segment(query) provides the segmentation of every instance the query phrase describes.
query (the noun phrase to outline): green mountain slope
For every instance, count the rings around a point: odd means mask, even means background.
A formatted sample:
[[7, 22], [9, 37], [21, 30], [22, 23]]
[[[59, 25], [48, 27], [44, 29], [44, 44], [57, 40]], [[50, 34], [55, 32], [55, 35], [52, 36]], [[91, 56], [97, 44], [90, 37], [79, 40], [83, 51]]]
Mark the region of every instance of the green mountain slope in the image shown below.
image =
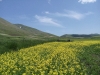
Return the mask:
[[37, 29], [33, 28], [20, 24], [13, 24], [15, 25], [19, 28], [26, 32], [28, 35], [32, 36], [33, 34], [33, 36], [46, 37], [55, 37], [55, 35], [41, 31]]
[[5, 34], [13, 36], [20, 36], [27, 35], [24, 31], [14, 25], [7, 21], [2, 18], [0, 18], [0, 34]]
[[34, 28], [29, 27], [21, 24], [13, 24], [7, 21], [2, 18], [0, 18], [0, 34], [5, 35], [18, 36], [25, 36], [38, 37], [57, 37], [54, 35], [49, 33], [43, 32]]

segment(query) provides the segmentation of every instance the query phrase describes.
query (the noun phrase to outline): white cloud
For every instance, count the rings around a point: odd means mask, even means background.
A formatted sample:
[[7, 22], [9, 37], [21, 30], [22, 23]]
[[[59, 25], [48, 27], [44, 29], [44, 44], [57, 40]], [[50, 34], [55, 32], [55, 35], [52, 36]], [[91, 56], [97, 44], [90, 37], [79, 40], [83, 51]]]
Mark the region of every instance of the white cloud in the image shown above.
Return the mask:
[[46, 10], [45, 14], [49, 14], [48, 10], [47, 12]]
[[49, 5], [51, 2], [51, 0], [48, 0]]
[[83, 14], [73, 11], [66, 11], [66, 13], [55, 13], [59, 16], [72, 18], [79, 20], [83, 18], [85, 16]]
[[1, 1], [3, 0], [0, 0]]
[[79, 0], [78, 2], [83, 3], [81, 4], [92, 3], [96, 2], [96, 0]]
[[53, 26], [60, 27], [64, 27], [51, 18], [48, 17], [35, 15], [35, 18], [40, 22], [49, 24]]
[[77, 12], [68, 10], [64, 10], [66, 11], [63, 13], [58, 13], [60, 12], [55, 13], [51, 13], [49, 12], [45, 14], [47, 14], [60, 17], [66, 17], [75, 19], [80, 20], [87, 16], [88, 15], [94, 14], [92, 12], [82, 13]]
[[84, 14], [85, 16], [93, 14], [93, 12], [88, 12]]

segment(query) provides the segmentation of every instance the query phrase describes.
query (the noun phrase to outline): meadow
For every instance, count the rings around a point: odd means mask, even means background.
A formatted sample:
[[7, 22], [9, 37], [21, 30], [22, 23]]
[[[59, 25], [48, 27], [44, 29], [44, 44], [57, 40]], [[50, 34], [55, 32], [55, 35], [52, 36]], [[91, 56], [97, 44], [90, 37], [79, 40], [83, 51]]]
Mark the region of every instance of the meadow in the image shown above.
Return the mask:
[[17, 51], [21, 49], [21, 48], [25, 48], [37, 45], [42, 44], [48, 42], [56, 41], [54, 38], [52, 39], [47, 38], [49, 39], [46, 38], [38, 39], [34, 39], [27, 37], [23, 37], [19, 36], [15, 37], [17, 36], [1, 36], [0, 34], [0, 54], [2, 54], [6, 52]]
[[54, 42], [42, 43], [38, 45], [33, 46], [28, 48], [23, 48], [17, 51], [6, 52], [0, 55], [0, 75], [100, 75], [100, 41], [94, 40], [95, 41], [90, 40], [92, 41], [82, 41], [64, 42]]

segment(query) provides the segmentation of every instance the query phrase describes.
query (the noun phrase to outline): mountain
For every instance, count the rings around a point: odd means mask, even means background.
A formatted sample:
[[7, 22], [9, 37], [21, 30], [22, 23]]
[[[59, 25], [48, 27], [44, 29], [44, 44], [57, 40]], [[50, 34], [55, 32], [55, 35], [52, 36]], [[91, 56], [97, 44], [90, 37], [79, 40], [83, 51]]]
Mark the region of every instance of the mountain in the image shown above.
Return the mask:
[[67, 34], [60, 36], [64, 38], [68, 37], [81, 38], [94, 37], [100, 37], [100, 34]]
[[20, 24], [13, 24], [16, 26], [27, 33], [28, 35], [33, 36], [46, 37], [55, 37], [55, 35], [41, 31], [37, 29], [33, 28]]
[[9, 22], [2, 18], [0, 18], [0, 34], [4, 35], [17, 36], [25, 36], [38, 37], [57, 37], [55, 35], [41, 31], [34, 28], [29, 27], [21, 24], [13, 24]]
[[27, 35], [24, 31], [17, 27], [11, 23], [7, 21], [2, 18], [0, 18], [0, 34], [5, 34], [15, 36], [20, 36]]

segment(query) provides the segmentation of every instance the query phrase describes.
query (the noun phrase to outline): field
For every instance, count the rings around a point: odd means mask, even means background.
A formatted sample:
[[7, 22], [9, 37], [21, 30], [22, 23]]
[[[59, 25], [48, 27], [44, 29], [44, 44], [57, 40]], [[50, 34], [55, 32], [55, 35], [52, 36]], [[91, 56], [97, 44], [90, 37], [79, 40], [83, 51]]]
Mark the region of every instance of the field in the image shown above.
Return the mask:
[[15, 51], [17, 51], [21, 49], [21, 48], [25, 48], [37, 45], [42, 44], [47, 42], [51, 42], [56, 40], [53, 38], [54, 39], [50, 38], [51, 39], [47, 38], [49, 39], [44, 38], [40, 39], [39, 37], [39, 39], [35, 39], [27, 37], [17, 36], [18, 37], [14, 36], [1, 36], [0, 34], [0, 54], [2, 54], [6, 52]]
[[27, 48], [24, 48], [17, 51], [13, 51], [1, 54], [0, 57], [0, 75], [100, 75], [100, 41], [75, 41], [71, 42], [51, 42], [42, 44]]

